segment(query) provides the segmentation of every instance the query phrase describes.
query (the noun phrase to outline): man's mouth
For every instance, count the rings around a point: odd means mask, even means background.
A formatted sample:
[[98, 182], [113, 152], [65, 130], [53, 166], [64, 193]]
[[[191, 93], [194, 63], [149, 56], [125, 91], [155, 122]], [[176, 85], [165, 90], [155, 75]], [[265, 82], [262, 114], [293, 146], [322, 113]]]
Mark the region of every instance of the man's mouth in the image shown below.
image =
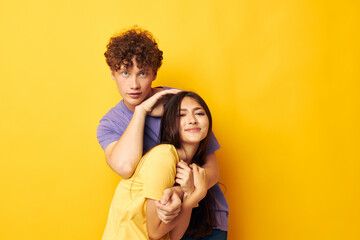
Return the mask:
[[142, 93], [128, 93], [128, 97], [129, 95], [130, 97], [135, 99], [139, 97], [141, 94]]

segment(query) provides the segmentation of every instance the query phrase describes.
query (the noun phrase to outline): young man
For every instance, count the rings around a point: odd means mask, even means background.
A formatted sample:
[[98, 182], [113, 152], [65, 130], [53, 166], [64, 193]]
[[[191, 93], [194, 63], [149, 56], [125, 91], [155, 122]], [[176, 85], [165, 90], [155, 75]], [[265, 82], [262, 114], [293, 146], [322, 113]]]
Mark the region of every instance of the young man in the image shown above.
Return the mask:
[[[156, 79], [158, 70], [162, 63], [162, 53], [150, 32], [138, 28], [134, 28], [111, 38], [105, 53], [106, 61], [110, 68], [112, 77], [116, 84], [119, 92], [123, 99], [101, 119], [97, 131], [97, 139], [104, 150], [107, 163], [117, 174], [124, 178], [129, 178], [133, 173], [142, 155], [158, 143], [161, 117], [164, 103], [168, 96], [181, 91], [165, 87], [152, 88], [152, 82]], [[215, 186], [211, 189], [215, 195], [216, 202], [215, 206], [217, 225], [212, 233], [223, 237], [215, 239], [226, 239], [228, 227], [228, 207], [225, 199], [217, 183], [219, 176], [218, 164], [214, 152], [220, 148], [216, 138], [212, 136], [208, 149], [208, 153], [204, 167], [208, 181], [208, 188]], [[161, 220], [166, 223], [174, 219], [181, 210], [181, 201], [182, 193], [179, 187], [174, 187], [164, 191], [163, 199], [157, 203], [157, 211]]]

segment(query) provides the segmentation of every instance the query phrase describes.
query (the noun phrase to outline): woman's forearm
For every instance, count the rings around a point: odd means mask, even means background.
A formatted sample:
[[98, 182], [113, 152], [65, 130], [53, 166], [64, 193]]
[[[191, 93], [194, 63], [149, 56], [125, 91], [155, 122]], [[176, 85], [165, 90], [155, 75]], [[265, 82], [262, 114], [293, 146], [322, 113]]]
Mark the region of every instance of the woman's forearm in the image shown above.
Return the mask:
[[182, 206], [181, 211], [177, 217], [171, 222], [166, 224], [162, 222], [159, 218], [156, 213], [155, 200], [149, 199], [147, 201], [147, 210], [146, 214], [147, 220], [147, 226], [148, 234], [151, 239], [158, 239], [162, 237], [169, 232], [170, 232], [171, 239], [180, 239], [185, 232], [189, 224], [193, 207], [197, 205], [199, 201], [203, 198], [203, 195], [194, 192], [194, 194], [191, 194], [188, 198], [184, 199]]

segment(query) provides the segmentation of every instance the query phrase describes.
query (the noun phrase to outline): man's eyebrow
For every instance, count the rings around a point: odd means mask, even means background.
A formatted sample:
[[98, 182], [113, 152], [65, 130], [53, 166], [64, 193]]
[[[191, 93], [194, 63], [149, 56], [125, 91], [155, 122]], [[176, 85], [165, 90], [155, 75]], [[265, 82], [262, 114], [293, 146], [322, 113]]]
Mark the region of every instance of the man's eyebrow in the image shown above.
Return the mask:
[[129, 70], [129, 67], [127, 67], [123, 65], [122, 65], [119, 70]]

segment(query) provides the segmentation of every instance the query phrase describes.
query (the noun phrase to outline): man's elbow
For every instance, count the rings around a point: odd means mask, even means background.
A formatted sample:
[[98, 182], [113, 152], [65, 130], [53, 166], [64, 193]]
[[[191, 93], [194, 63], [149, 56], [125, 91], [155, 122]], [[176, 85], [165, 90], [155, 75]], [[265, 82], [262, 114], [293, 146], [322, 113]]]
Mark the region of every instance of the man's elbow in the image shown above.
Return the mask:
[[214, 177], [216, 184], [220, 179], [220, 173], [219, 168], [215, 173], [215, 177]]
[[126, 162], [124, 162], [112, 160], [110, 157], [106, 159], [107, 163], [112, 170], [117, 174], [121, 176], [121, 177], [126, 179], [131, 177], [133, 173], [133, 169], [131, 165]]
[[218, 169], [213, 171], [212, 171], [210, 176], [209, 174], [208, 183], [208, 189], [212, 187], [219, 181], [220, 177], [220, 173]]

